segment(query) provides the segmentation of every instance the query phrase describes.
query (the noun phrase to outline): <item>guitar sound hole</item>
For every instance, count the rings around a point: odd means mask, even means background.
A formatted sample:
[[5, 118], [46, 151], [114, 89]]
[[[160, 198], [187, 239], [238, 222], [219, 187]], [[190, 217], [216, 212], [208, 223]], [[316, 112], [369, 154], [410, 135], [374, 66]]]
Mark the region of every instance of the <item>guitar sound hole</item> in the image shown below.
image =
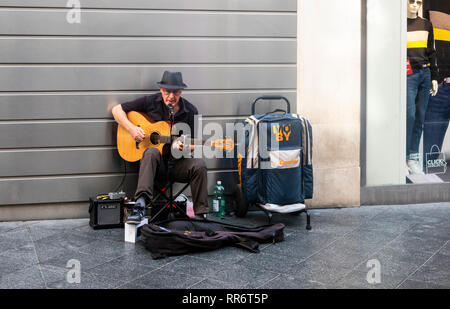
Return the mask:
[[155, 132], [150, 135], [150, 142], [154, 145], [156, 145], [160, 144], [160, 134], [156, 132]]

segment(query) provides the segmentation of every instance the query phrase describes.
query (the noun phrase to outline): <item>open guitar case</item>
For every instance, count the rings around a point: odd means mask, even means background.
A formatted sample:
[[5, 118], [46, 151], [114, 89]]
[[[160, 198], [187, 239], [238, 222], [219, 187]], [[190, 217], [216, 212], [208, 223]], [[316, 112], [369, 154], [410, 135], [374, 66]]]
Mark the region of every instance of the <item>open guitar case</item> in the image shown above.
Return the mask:
[[274, 243], [284, 241], [284, 225], [280, 223], [276, 224], [256, 227], [248, 227], [235, 225], [223, 222], [194, 219], [174, 219], [143, 225], [141, 232], [143, 241], [147, 250], [151, 252], [153, 259], [159, 259], [171, 256], [182, 255], [190, 253], [210, 251], [218, 249], [227, 246], [233, 246], [245, 249], [253, 253], [259, 253], [259, 243]]

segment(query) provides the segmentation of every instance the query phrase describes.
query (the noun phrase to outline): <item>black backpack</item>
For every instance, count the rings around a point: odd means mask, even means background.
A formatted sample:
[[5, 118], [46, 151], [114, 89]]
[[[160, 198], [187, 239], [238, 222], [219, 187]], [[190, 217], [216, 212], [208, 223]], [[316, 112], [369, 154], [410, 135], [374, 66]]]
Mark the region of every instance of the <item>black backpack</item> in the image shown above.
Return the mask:
[[280, 242], [284, 240], [284, 224], [278, 224], [256, 227], [246, 227], [213, 221], [206, 220], [186, 219], [174, 219], [152, 224], [148, 224], [143, 226], [141, 231], [145, 246], [151, 253], [153, 260], [175, 255], [182, 255], [195, 252], [210, 251], [214, 250], [227, 246], [235, 246], [243, 248], [255, 253], [259, 253], [259, 243]]

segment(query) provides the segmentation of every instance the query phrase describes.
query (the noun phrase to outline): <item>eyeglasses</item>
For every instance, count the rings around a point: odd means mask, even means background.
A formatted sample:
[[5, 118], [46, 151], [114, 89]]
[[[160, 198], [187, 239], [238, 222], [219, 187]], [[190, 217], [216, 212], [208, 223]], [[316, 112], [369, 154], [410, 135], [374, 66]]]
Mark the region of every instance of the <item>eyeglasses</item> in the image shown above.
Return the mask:
[[178, 89], [174, 90], [162, 88], [162, 90], [165, 94], [169, 95], [172, 94], [176, 96], [180, 95], [182, 91], [183, 90]]
[[423, 2], [420, 0], [409, 0], [409, 3], [411, 4], [418, 3], [416, 4], [420, 6], [421, 5], [422, 5]]

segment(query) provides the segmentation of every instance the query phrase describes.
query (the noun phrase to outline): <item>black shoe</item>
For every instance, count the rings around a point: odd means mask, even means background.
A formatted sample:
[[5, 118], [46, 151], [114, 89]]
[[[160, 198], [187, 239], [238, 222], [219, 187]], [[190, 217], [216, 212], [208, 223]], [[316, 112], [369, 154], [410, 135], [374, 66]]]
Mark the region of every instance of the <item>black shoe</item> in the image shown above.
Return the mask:
[[140, 224], [142, 220], [145, 215], [145, 208], [135, 207], [134, 207], [128, 215], [127, 218], [126, 223], [129, 224]]

